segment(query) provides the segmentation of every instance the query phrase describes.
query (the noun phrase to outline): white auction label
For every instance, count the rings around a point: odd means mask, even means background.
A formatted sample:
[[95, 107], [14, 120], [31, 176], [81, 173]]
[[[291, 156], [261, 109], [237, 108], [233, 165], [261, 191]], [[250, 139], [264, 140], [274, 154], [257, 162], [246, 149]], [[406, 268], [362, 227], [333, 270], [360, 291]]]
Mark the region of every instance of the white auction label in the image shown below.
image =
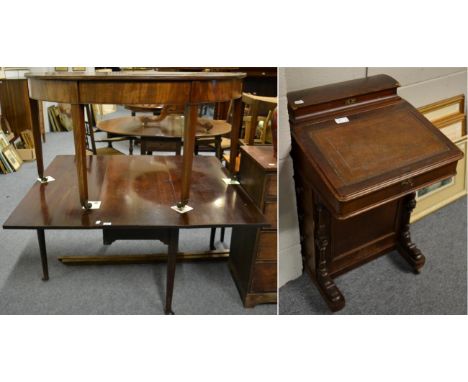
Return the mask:
[[303, 104], [304, 104], [304, 101], [302, 100], [298, 100], [294, 101], [294, 104], [298, 105]]
[[339, 124], [345, 123], [349, 122], [349, 119], [346, 117], [340, 117], [342, 118], [336, 118], [335, 121], [338, 125]]

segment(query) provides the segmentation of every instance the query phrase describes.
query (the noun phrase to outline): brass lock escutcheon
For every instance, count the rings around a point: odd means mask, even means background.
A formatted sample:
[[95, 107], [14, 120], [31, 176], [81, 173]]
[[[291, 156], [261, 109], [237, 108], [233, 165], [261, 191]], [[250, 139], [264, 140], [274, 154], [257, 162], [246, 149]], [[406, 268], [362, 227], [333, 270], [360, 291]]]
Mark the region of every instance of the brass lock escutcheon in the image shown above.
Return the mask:
[[357, 99], [355, 98], [350, 98], [345, 101], [345, 105], [351, 105], [356, 103], [357, 101]]

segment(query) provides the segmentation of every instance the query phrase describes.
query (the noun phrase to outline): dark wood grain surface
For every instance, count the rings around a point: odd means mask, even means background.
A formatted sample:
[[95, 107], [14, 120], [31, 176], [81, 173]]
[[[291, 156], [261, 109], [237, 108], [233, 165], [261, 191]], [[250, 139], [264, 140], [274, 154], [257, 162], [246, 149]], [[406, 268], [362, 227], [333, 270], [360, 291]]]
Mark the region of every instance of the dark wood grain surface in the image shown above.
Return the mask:
[[253, 160], [267, 172], [277, 172], [277, 158], [274, 157], [273, 146], [271, 145], [245, 145], [240, 148], [241, 155], [244, 153], [250, 156]]
[[88, 81], [91, 80], [112, 80], [119, 81], [140, 79], [143, 80], [150, 80], [158, 81], [167, 80], [171, 81], [178, 80], [176, 81], [199, 80], [204, 81], [209, 80], [232, 79], [241, 79], [247, 76], [245, 73], [237, 72], [181, 72], [169, 71], [165, 72], [161, 71], [146, 71], [140, 72], [136, 71], [128, 72], [123, 71], [121, 72], [97, 72], [93, 73], [63, 72], [46, 72], [28, 73], [24, 76], [27, 78], [66, 80], [72, 79], [77, 80], [83, 79]]
[[397, 81], [388, 75], [378, 75], [370, 77], [341, 82], [339, 87], [334, 84], [325, 85], [313, 88], [295, 91], [288, 93], [288, 105], [290, 109], [295, 110], [321, 104], [327, 104], [333, 101], [355, 97], [362, 95], [375, 93], [392, 89], [396, 89], [399, 85]]
[[109, 222], [113, 224], [104, 228], [121, 227], [175, 227], [186, 228], [224, 226], [264, 226], [268, 224], [257, 207], [243, 193], [240, 186], [226, 185], [222, 180], [226, 175], [216, 157], [195, 157], [193, 162], [191, 204], [194, 210], [184, 214], [180, 214], [170, 208], [179, 201], [181, 178], [182, 158], [165, 156], [158, 157], [140, 156], [87, 156], [86, 161], [89, 183], [89, 197], [91, 201], [98, 200], [102, 202], [100, 209], [85, 211], [76, 201], [79, 197], [74, 156], [57, 156], [46, 170], [47, 175], [53, 176], [56, 180], [47, 184], [35, 184], [13, 212], [4, 224], [4, 228], [27, 229], [33, 228], [102, 229], [103, 225], [95, 221]]
[[246, 307], [251, 307], [261, 303], [277, 303], [277, 200], [276, 194], [277, 184], [277, 168], [272, 145], [256, 146], [241, 146], [241, 158], [239, 174], [239, 182], [252, 200], [262, 211], [270, 226], [262, 228], [259, 233], [257, 247], [252, 251], [245, 251], [248, 247], [240, 251], [231, 252], [229, 263], [232, 274]]
[[[157, 122], [158, 117], [148, 116], [122, 117], [102, 121], [98, 123], [98, 128], [103, 131], [114, 134], [147, 137], [182, 137], [184, 129], [184, 115], [171, 114], [162, 120]], [[231, 130], [231, 125], [225, 121], [219, 120], [197, 119], [196, 131], [195, 132], [196, 137], [213, 137], [228, 134]]]
[[[16, 137], [20, 136], [21, 132], [25, 130], [32, 130], [32, 123], [30, 117], [30, 109], [28, 91], [28, 84], [26, 79], [0, 79], [0, 107], [2, 116], [7, 120], [13, 133], [14, 133]], [[42, 111], [40, 112], [41, 107], [39, 104], [37, 112], [40, 117], [38, 120], [38, 129], [43, 135], [44, 131]]]

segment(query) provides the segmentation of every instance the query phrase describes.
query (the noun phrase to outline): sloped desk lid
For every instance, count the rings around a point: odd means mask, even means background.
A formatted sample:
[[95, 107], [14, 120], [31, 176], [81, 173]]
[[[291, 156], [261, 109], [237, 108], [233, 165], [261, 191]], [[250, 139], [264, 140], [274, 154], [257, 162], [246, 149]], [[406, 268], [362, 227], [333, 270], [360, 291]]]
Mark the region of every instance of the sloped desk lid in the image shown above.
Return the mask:
[[459, 149], [413, 107], [398, 97], [392, 103], [364, 111], [355, 111], [349, 110], [347, 114], [341, 116], [347, 118], [350, 122], [338, 123], [334, 117], [317, 121], [304, 122], [292, 128], [293, 137], [329, 191], [340, 201], [348, 201], [365, 195], [412, 177], [459, 160], [464, 156]]

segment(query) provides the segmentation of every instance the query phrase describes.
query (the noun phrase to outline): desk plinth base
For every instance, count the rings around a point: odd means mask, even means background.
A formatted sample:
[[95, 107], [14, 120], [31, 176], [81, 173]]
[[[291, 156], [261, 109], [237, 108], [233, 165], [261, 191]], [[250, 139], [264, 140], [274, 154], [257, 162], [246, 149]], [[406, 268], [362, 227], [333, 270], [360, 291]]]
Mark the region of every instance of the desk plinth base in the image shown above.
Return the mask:
[[[411, 240], [409, 225], [410, 214], [416, 206], [414, 193], [348, 219], [342, 220], [335, 219], [316, 196], [314, 202], [312, 226], [306, 212], [301, 218], [302, 236], [302, 246], [305, 259], [305, 267], [330, 309], [335, 312], [345, 308], [345, 298], [334, 282], [334, 278], [391, 251], [396, 249], [407, 262], [415, 273], [419, 273], [425, 262], [425, 257]], [[313, 225], [314, 239], [308, 237], [306, 233], [310, 231]]]

